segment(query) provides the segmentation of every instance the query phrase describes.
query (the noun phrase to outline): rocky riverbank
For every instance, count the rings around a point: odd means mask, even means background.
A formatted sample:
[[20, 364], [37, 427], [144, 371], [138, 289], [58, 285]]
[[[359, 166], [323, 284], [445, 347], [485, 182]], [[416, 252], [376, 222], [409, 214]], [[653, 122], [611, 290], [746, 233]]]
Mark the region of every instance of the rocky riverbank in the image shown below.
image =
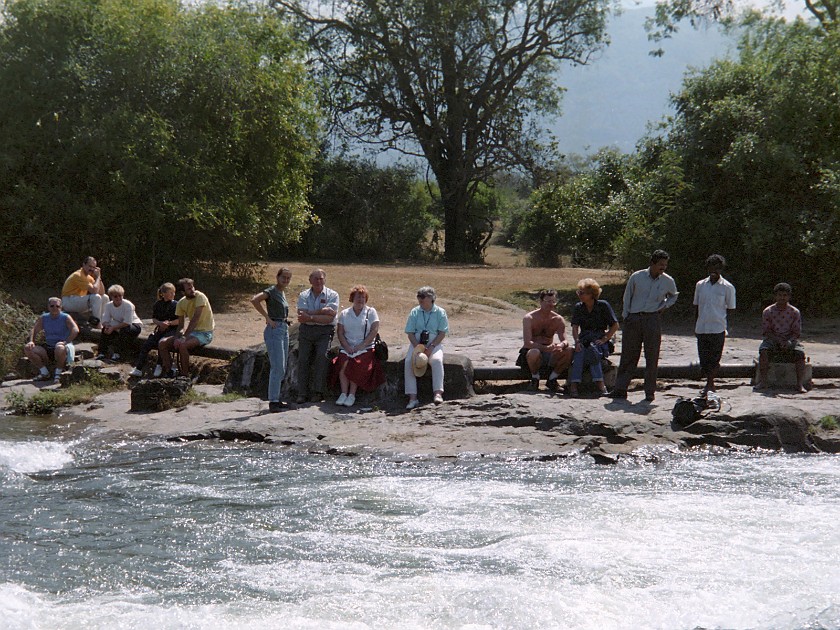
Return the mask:
[[[185, 408], [152, 413], [131, 413], [130, 390], [101, 395], [93, 404], [72, 408], [67, 413], [90, 420], [98, 430], [130, 435], [152, 435], [174, 440], [233, 439], [272, 443], [312, 453], [348, 455], [375, 454], [402, 457], [492, 456], [549, 459], [583, 452], [606, 464], [628, 456], [646, 456], [657, 449], [725, 448], [781, 450], [793, 453], [840, 453], [840, 432], [823, 418], [840, 415], [840, 388], [835, 381], [816, 379], [813, 390], [803, 396], [783, 391], [755, 393], [747, 379], [726, 379], [719, 389], [721, 408], [682, 428], [673, 422], [672, 411], [677, 400], [697, 396], [698, 382], [661, 381], [656, 401], [647, 404], [641, 391], [631, 392], [627, 401], [598, 398], [571, 399], [545, 391], [525, 392], [524, 383], [493, 386], [473, 397], [406, 412], [402, 398], [350, 409], [336, 406], [332, 401], [291, 406], [281, 413], [268, 414], [266, 401], [246, 397], [231, 402], [191, 404]], [[497, 365], [515, 354], [516, 336], [488, 339], [463, 339], [449, 344], [454, 351]], [[727, 344], [732, 354], [754, 352], [752, 339], [741, 345], [735, 339]], [[20, 381], [4, 384], [1, 392], [29, 389], [32, 385]], [[824, 362], [833, 356], [834, 346], [814, 349]], [[198, 385], [199, 390], [210, 395], [221, 393], [221, 385]], [[669, 346], [681, 343], [689, 350], [691, 339], [668, 339]]]

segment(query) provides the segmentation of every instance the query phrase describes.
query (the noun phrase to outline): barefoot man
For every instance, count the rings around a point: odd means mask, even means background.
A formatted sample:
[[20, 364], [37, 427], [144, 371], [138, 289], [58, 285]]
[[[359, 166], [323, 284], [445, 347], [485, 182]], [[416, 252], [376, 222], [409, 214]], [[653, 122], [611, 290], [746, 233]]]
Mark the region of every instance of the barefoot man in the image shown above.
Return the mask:
[[789, 304], [792, 293], [791, 285], [783, 282], [774, 286], [774, 293], [775, 303], [764, 309], [762, 316], [762, 330], [763, 340], [759, 349], [759, 377], [756, 389], [760, 390], [767, 388], [767, 377], [771, 355], [788, 355], [794, 359], [798, 393], [806, 393], [805, 380], [805, 350], [800, 341], [801, 329], [801, 314], [797, 308]]
[[[565, 334], [566, 327], [563, 317], [554, 310], [557, 303], [556, 290], [544, 289], [539, 292], [540, 307], [523, 317], [523, 348], [521, 353], [527, 350], [525, 354], [527, 365], [531, 375], [530, 389], [535, 391], [539, 389], [540, 367], [551, 367], [551, 372], [545, 385], [548, 389], [555, 392], [558, 388], [558, 376], [570, 366], [573, 356], [573, 350], [566, 341]], [[559, 341], [555, 343], [555, 335]]]

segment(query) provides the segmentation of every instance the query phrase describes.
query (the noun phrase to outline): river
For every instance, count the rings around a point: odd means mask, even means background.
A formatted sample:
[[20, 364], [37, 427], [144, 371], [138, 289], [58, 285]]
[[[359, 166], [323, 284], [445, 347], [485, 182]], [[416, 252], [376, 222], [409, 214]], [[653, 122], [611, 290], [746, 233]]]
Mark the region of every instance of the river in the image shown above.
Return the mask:
[[474, 457], [447, 459], [315, 456], [269, 445], [210, 442], [172, 443], [107, 435], [77, 419], [0, 418], [0, 625], [4, 628], [599, 628], [756, 628], [805, 629], [840, 628], [840, 457], [703, 451], [687, 454], [654, 450], [605, 468], [583, 455], [547, 462]]

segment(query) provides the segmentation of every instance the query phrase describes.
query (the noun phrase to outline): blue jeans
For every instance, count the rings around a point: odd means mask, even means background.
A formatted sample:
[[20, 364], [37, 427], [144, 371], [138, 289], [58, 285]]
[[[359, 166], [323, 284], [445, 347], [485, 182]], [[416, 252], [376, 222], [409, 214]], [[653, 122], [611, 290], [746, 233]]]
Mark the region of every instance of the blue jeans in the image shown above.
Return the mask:
[[276, 327], [265, 326], [264, 338], [270, 363], [268, 398], [269, 402], [278, 402], [280, 398], [281, 385], [285, 375], [288, 355], [289, 340], [288, 327], [285, 322], [277, 322]]
[[587, 347], [585, 347], [579, 352], [575, 352], [573, 356], [573, 360], [570, 372], [570, 382], [574, 383], [578, 383], [582, 382], [583, 368], [589, 365], [590, 369], [590, 373], [593, 381], [603, 381], [603, 369], [601, 364], [602, 354], [594, 342]]

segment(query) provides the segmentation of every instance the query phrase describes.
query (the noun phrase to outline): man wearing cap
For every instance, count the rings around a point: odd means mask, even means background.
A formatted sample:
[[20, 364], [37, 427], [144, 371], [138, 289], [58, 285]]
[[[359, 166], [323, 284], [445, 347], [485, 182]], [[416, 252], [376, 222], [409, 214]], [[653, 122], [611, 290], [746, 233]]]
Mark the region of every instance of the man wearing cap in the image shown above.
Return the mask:
[[406, 408], [410, 410], [420, 406], [417, 394], [417, 378], [425, 373], [427, 364], [431, 364], [432, 376], [433, 402], [440, 405], [443, 401], [444, 381], [443, 349], [441, 344], [449, 330], [448, 318], [445, 310], [435, 304], [436, 293], [433, 287], [427, 286], [419, 288], [417, 293], [418, 305], [411, 310], [406, 323], [405, 331], [412, 347], [407, 355], [404, 366], [405, 393], [410, 397]]
[[[24, 345], [24, 352], [26, 356], [39, 371], [36, 380], [50, 380], [49, 370], [46, 366], [49, 360], [54, 359], [56, 363], [54, 378], [54, 382], [59, 382], [61, 374], [65, 366], [73, 362], [74, 356], [74, 347], [72, 342], [79, 333], [79, 328], [71, 316], [62, 311], [62, 300], [56, 296], [48, 299], [48, 312], [41, 315], [37, 320], [31, 332], [29, 341]], [[40, 332], [44, 333], [45, 342], [40, 344], [35, 342]]]
[[[312, 401], [320, 401], [324, 399], [329, 362], [327, 354], [333, 335], [340, 299], [337, 292], [325, 286], [325, 272], [321, 269], [314, 269], [309, 276], [310, 288], [300, 293], [297, 302], [299, 328], [298, 339], [297, 403], [302, 404], [308, 400], [311, 391]], [[310, 389], [310, 371], [313, 372]]]
[[640, 358], [643, 345], [646, 363], [644, 377], [645, 400], [651, 402], [655, 399], [656, 381], [661, 340], [661, 313], [676, 302], [678, 293], [675, 282], [672, 277], [665, 273], [669, 260], [669, 254], [662, 250], [655, 250], [651, 255], [649, 267], [635, 272], [630, 277], [624, 292], [623, 305], [623, 327], [621, 357], [614, 389], [609, 394], [612, 398], [627, 399], [627, 389]]
[[68, 276], [63, 286], [61, 299], [63, 311], [73, 314], [80, 314], [91, 313], [88, 322], [93, 328], [99, 326], [104, 306], [107, 301], [104, 297], [105, 293], [105, 288], [96, 259], [88, 255], [83, 261], [81, 268]]

